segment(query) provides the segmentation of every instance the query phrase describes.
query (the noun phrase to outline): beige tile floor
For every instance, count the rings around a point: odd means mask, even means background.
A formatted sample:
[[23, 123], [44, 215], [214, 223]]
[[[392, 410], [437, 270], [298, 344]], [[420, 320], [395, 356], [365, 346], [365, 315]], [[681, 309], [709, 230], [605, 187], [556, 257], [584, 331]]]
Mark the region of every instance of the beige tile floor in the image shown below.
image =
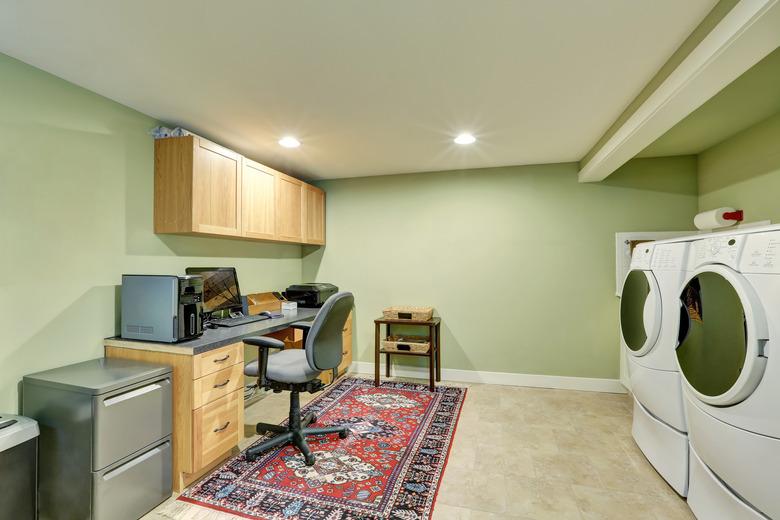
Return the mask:
[[[686, 504], [657, 474], [631, 439], [631, 399], [626, 395], [490, 385], [465, 385], [469, 389], [433, 515], [433, 520], [486, 520], [490, 519], [559, 520], [579, 519], [586, 520], [670, 520], [694, 518]], [[143, 520], [227, 520], [235, 516], [176, 501], [172, 498], [146, 516]], [[287, 394], [273, 394], [246, 409], [246, 422], [280, 422], [287, 414]], [[247, 447], [255, 439], [247, 438], [240, 447]]]

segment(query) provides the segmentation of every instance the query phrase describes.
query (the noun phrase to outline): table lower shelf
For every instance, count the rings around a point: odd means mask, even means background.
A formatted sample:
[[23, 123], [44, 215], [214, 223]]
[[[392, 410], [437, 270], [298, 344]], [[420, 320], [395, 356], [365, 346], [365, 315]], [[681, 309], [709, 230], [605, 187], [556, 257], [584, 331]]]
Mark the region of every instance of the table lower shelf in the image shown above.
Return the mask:
[[380, 350], [380, 354], [401, 355], [410, 356], [431, 357], [431, 352], [423, 352], [425, 353], [417, 352], [394, 351]]

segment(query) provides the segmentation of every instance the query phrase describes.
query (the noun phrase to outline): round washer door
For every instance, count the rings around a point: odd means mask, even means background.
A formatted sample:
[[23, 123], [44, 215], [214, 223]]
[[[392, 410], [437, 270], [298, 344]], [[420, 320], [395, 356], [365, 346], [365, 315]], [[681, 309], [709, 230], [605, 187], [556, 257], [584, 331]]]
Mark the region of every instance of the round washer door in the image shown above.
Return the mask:
[[702, 402], [716, 406], [728, 406], [741, 402], [753, 392], [763, 376], [766, 360], [763, 354], [763, 347], [768, 337], [766, 319], [761, 305], [753, 289], [742, 275], [725, 266], [713, 265], [700, 269], [689, 278], [683, 287], [681, 298], [687, 312], [681, 314], [681, 320], [688, 320], [680, 326], [688, 332], [678, 345], [676, 355], [680, 371], [690, 391]]
[[620, 314], [620, 323], [622, 337], [631, 354], [635, 356], [642, 356], [646, 354], [653, 348], [658, 338], [661, 323], [661, 302], [659, 288], [656, 280], [651, 271], [639, 270], [632, 270], [626, 276], [621, 293]]

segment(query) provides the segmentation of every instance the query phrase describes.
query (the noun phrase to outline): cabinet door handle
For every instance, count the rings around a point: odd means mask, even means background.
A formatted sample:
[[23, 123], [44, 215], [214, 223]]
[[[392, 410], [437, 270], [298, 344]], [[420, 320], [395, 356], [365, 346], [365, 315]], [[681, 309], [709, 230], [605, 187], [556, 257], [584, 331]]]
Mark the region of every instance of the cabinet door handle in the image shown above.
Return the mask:
[[231, 421], [228, 421], [221, 427], [213, 430], [214, 433], [218, 433], [224, 431], [229, 426], [230, 422]]
[[222, 388], [226, 386], [230, 381], [230, 379], [227, 379], [227, 380], [220, 384], [217, 384], [213, 385], [213, 388]]
[[228, 360], [230, 357], [230, 355], [228, 354], [224, 356], [224, 357], [216, 359], [213, 360], [214, 363], [221, 363]]

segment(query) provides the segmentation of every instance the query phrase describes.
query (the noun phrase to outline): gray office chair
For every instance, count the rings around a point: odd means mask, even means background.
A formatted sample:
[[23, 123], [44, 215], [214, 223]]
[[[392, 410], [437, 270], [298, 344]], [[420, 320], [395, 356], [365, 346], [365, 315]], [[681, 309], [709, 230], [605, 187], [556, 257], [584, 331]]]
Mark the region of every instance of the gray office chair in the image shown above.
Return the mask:
[[[304, 343], [304, 349], [284, 349], [284, 342], [268, 337], [250, 337], [243, 340], [245, 344], [259, 347], [259, 359], [246, 365], [244, 374], [258, 378], [258, 386], [275, 392], [290, 391], [289, 423], [286, 427], [264, 423], [258, 423], [255, 430], [259, 433], [271, 432], [280, 434], [269, 440], [252, 447], [246, 453], [247, 460], [254, 461], [262, 453], [272, 448], [291, 443], [301, 451], [308, 466], [314, 465], [315, 459], [306, 441], [307, 436], [337, 433], [342, 440], [348, 435], [348, 427], [342, 426], [306, 428], [318, 419], [312, 412], [301, 418], [299, 393], [303, 391], [314, 393], [326, 387], [318, 378], [322, 371], [332, 370], [335, 382], [338, 366], [342, 360], [342, 330], [354, 305], [354, 296], [348, 292], [337, 292], [325, 302], [308, 329]], [[269, 357], [270, 348], [282, 351]]]

